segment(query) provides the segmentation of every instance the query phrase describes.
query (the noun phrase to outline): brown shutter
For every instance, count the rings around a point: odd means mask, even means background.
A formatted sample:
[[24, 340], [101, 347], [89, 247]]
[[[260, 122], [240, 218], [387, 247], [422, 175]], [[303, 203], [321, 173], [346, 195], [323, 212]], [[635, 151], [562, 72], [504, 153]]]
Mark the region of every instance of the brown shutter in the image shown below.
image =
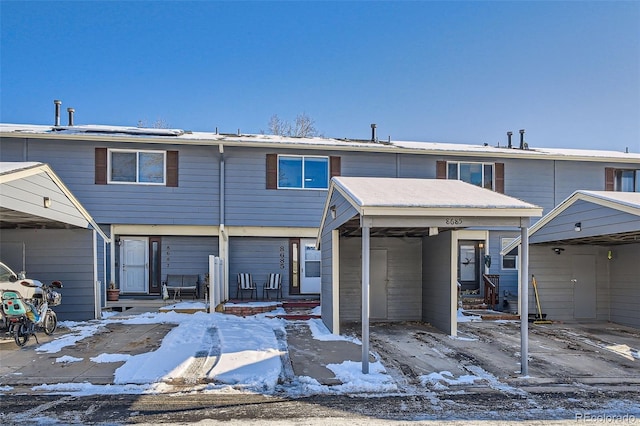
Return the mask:
[[436, 178], [439, 179], [447, 179], [447, 172], [446, 161], [437, 161], [436, 168]]
[[266, 189], [277, 189], [278, 178], [277, 171], [278, 161], [277, 154], [266, 154]]
[[330, 159], [330, 178], [334, 177], [335, 176], [341, 176], [341, 157], [335, 156], [331, 156]]
[[494, 167], [495, 177], [495, 192], [501, 193], [504, 194], [504, 163], [495, 163]]
[[613, 168], [605, 168], [605, 191], [614, 191], [615, 189], [615, 169]]
[[107, 148], [95, 148], [95, 184], [102, 185], [107, 185]]
[[179, 161], [178, 151], [167, 151], [166, 156], [166, 187], [178, 187], [178, 165]]

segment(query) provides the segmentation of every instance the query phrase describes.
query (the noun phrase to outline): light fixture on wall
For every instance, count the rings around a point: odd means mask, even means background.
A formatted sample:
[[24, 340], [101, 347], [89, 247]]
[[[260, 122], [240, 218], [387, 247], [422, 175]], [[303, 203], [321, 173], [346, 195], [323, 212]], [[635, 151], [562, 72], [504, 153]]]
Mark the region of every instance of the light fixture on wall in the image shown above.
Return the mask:
[[576, 224], [575, 222], [574, 229], [576, 232], [580, 232], [582, 228], [581, 222], [577, 222]]
[[566, 249], [558, 247], [553, 247], [552, 249], [555, 253], [555, 254], [559, 255]]
[[612, 260], [613, 256], [613, 254], [612, 250], [608, 250], [607, 257], [608, 260]]
[[332, 219], [336, 219], [337, 213], [335, 204], [330, 206], [330, 211], [331, 217]]
[[50, 208], [51, 206], [51, 201], [50, 197], [45, 197], [47, 196], [43, 197], [43, 202], [44, 208]]

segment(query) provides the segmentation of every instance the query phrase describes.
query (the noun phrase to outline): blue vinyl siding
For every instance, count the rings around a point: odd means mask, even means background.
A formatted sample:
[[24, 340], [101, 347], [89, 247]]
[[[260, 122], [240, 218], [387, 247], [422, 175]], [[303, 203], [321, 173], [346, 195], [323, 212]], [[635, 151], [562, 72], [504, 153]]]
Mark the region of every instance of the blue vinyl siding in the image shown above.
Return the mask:
[[289, 238], [282, 238], [236, 237], [229, 240], [229, 298], [236, 298], [237, 288], [237, 273], [250, 273], [258, 289], [258, 297], [262, 298], [263, 285], [266, 281], [269, 273], [282, 273], [283, 296], [288, 298], [290, 269], [289, 264]]
[[[35, 161], [49, 164], [56, 173], [98, 223], [123, 224], [132, 223], [141, 224], [210, 225], [219, 223], [219, 155], [216, 147], [209, 147], [178, 145], [155, 145], [122, 143], [116, 144], [102, 143], [30, 139], [21, 141], [27, 146], [28, 156], [23, 161]], [[94, 160], [96, 147], [131, 149], [179, 150], [179, 186], [174, 188], [154, 185], [96, 185]], [[4, 154], [5, 139], [2, 139], [2, 160], [6, 161]]]
[[94, 308], [93, 231], [85, 229], [46, 229], [30, 230], [26, 229], [14, 230], [3, 229], [0, 254], [4, 258], [7, 249], [20, 250], [7, 258], [13, 258], [9, 265], [16, 273], [22, 269], [22, 248], [24, 243], [25, 269], [28, 277], [45, 282], [56, 280], [62, 281], [64, 287], [58, 291], [62, 294], [62, 304], [53, 308], [60, 321], [69, 320], [76, 321], [94, 319]]

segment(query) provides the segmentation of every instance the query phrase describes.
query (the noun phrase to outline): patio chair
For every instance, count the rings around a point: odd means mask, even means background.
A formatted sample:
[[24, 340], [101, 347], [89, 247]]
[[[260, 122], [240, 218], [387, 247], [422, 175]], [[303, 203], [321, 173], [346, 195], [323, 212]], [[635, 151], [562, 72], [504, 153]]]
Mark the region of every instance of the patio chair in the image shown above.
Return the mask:
[[277, 273], [270, 273], [268, 279], [264, 284], [263, 289], [263, 299], [268, 298], [270, 292], [272, 291], [276, 293], [276, 300], [282, 297], [282, 288], [281, 283], [282, 279], [281, 274]]
[[252, 277], [250, 273], [239, 273], [237, 278], [238, 290], [238, 294], [243, 301], [243, 291], [250, 291], [250, 299], [255, 292], [255, 297], [257, 300], [257, 285], [253, 282]]

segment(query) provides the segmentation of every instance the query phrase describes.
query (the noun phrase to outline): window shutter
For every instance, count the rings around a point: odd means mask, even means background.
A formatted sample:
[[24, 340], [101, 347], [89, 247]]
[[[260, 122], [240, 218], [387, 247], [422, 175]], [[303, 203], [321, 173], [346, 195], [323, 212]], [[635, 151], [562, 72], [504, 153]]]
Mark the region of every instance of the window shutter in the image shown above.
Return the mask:
[[495, 177], [495, 192], [501, 193], [504, 194], [504, 163], [495, 163], [494, 167]]
[[166, 187], [178, 187], [178, 151], [167, 151], [166, 156]]
[[439, 179], [447, 179], [447, 170], [446, 161], [437, 161], [436, 168], [436, 178]]
[[277, 154], [266, 154], [266, 189], [277, 189], [277, 185], [278, 181], [277, 171], [278, 161]]
[[615, 169], [613, 168], [605, 168], [605, 191], [614, 191], [615, 189]]
[[330, 159], [330, 178], [334, 177], [335, 176], [341, 176], [341, 157], [335, 156], [331, 156]]
[[95, 148], [95, 184], [100, 185], [107, 185], [107, 148]]

